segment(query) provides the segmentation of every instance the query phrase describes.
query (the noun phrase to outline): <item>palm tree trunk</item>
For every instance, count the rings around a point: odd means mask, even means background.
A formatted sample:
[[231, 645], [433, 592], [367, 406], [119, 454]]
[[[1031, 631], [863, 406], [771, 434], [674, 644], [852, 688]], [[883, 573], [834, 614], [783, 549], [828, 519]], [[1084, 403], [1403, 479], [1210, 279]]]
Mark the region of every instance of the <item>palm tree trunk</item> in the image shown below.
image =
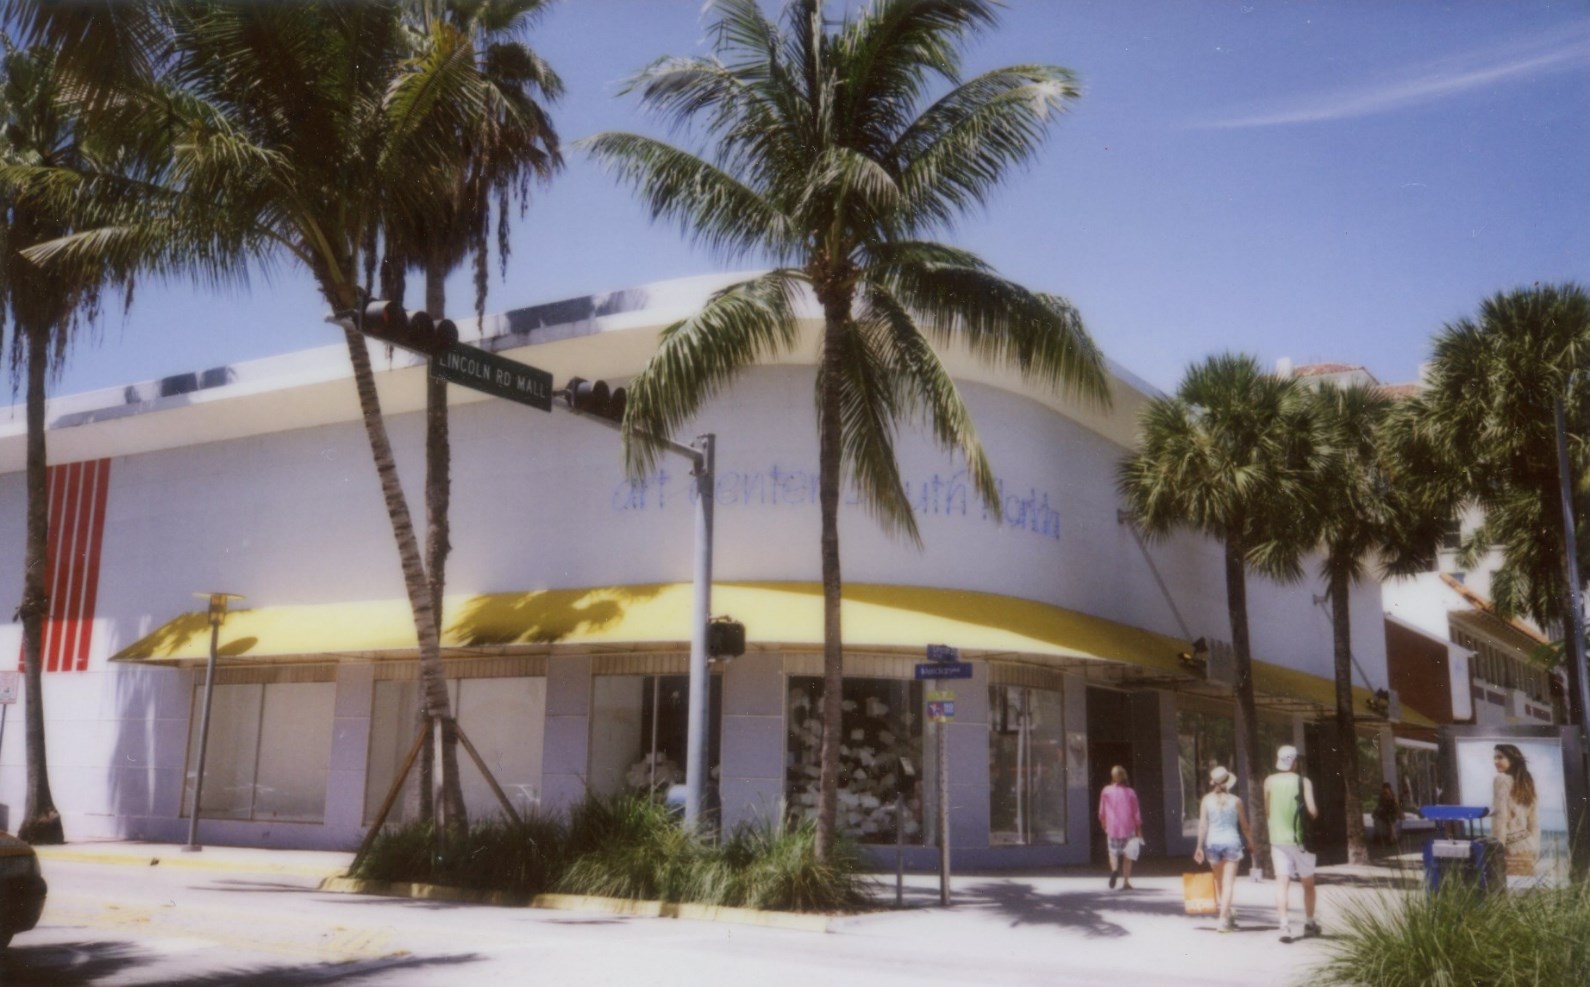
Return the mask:
[[[427, 372], [426, 393], [426, 470], [425, 491], [427, 526], [425, 566], [433, 609], [436, 615], [437, 647], [439, 655], [446, 563], [450, 548], [450, 440], [446, 381], [432, 377]], [[447, 271], [443, 261], [433, 256], [426, 265], [426, 311], [438, 320], [444, 316], [446, 306], [445, 279]], [[459, 790], [459, 802], [462, 806], [461, 783], [458, 767], [457, 734], [451, 721], [443, 721], [441, 734], [444, 787], [450, 776]], [[433, 757], [428, 733], [425, 754], [428, 760]]]
[[1367, 864], [1369, 860], [1358, 790], [1359, 760], [1352, 697], [1351, 679], [1350, 620], [1349, 580], [1346, 566], [1332, 563], [1328, 593], [1331, 601], [1332, 612], [1336, 713], [1336, 731], [1341, 750], [1341, 765], [1348, 850], [1348, 862], [1352, 864]]
[[841, 471], [841, 424], [840, 413], [842, 358], [841, 334], [848, 323], [848, 299], [824, 300], [825, 322], [822, 358], [819, 421], [819, 482], [821, 525], [821, 565], [823, 588], [824, 644], [822, 718], [823, 727], [820, 751], [820, 782], [815, 855], [820, 862], [830, 859], [836, 830], [842, 722], [843, 657], [840, 619], [842, 590], [838, 517]]
[[442, 789], [444, 822], [449, 829], [464, 830], [468, 825], [456, 764], [456, 753], [451, 765], [446, 758], [448, 736], [454, 736], [444, 669], [440, 658], [437, 619], [417, 537], [397, 474], [395, 461], [382, 416], [364, 336], [349, 328], [346, 337], [366, 432], [400, 557], [405, 588], [414, 618], [419, 647], [422, 696], [428, 716], [441, 723], [443, 736]]
[[24, 811], [17, 835], [32, 844], [59, 844], [64, 842], [63, 825], [53, 799], [48, 778], [42, 687], [43, 664], [42, 632], [49, 605], [46, 581], [47, 571], [48, 519], [45, 405], [49, 339], [47, 331], [21, 330], [26, 333], [27, 360], [26, 427], [26, 479], [27, 505], [24, 586], [19, 612], [22, 625], [26, 709], [25, 736], [27, 773]]
[[1254, 693], [1245, 578], [1244, 547], [1239, 536], [1227, 536], [1225, 548], [1225, 564], [1229, 615], [1231, 625], [1237, 714], [1235, 723], [1237, 772], [1247, 791], [1248, 812], [1255, 845], [1254, 865], [1271, 874], [1267, 817], [1264, 805], [1262, 763], [1258, 756], [1258, 728]]

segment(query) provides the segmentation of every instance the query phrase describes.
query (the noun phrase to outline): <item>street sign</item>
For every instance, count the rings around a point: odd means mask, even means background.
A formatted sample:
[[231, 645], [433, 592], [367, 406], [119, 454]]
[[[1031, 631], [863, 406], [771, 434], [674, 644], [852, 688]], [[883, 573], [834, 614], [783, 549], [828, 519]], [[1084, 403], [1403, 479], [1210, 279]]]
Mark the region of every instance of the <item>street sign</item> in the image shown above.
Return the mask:
[[926, 646], [926, 659], [931, 662], [956, 662], [959, 658], [958, 648], [940, 644], [931, 644]]
[[931, 662], [915, 664], [915, 679], [919, 680], [942, 679], [968, 679], [972, 677], [972, 664], [963, 662]]
[[552, 409], [553, 378], [550, 373], [466, 344], [456, 343], [429, 361], [431, 377], [468, 387], [495, 396], [515, 401], [548, 412]]
[[936, 701], [927, 703], [927, 717], [929, 722], [936, 723], [947, 723], [953, 721], [955, 714], [955, 702], [951, 701]]

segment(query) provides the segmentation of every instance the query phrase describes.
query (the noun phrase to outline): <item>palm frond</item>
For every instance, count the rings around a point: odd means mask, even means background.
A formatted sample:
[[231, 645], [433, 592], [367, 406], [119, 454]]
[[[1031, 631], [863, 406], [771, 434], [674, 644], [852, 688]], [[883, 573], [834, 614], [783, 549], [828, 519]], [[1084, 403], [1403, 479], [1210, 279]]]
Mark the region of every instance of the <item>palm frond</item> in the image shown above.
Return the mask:
[[699, 313], [664, 329], [656, 354], [628, 385], [628, 404], [623, 424], [624, 459], [631, 476], [642, 476], [653, 468], [660, 449], [654, 440], [667, 439], [697, 411], [700, 405], [722, 390], [742, 370], [757, 361], [785, 352], [798, 341], [795, 302], [803, 278], [796, 271], [776, 270], [716, 292]]
[[[899, 473], [895, 450], [895, 422], [898, 412], [895, 379], [885, 349], [887, 345], [886, 327], [851, 324], [839, 333], [836, 342], [840, 349], [839, 413], [843, 468], [865, 507], [888, 533], [902, 535], [920, 547], [921, 536]], [[817, 395], [824, 393], [826, 366], [819, 369]]]
[[985, 204], [991, 192], [1016, 168], [1031, 161], [1044, 142], [1053, 118], [1080, 95], [1076, 79], [1069, 70], [1055, 66], [1028, 65], [1000, 68], [968, 81], [924, 112], [897, 140], [889, 155], [902, 164], [901, 182], [907, 202], [905, 210], [913, 229], [946, 224], [973, 206]]
[[702, 159], [657, 140], [634, 134], [604, 133], [579, 143], [602, 166], [636, 191], [654, 218], [677, 222], [690, 237], [712, 249], [729, 252], [765, 250], [778, 254], [787, 250], [789, 233], [784, 218], [753, 190]]
[[929, 335], [942, 342], [964, 343], [978, 358], [1007, 365], [1045, 385], [1103, 405], [1109, 402], [1108, 380], [1103, 355], [1090, 338], [1076, 310], [1061, 297], [1034, 292], [998, 276], [966, 254], [958, 255], [941, 246], [909, 242], [875, 246], [868, 277], [886, 288], [923, 323]]
[[880, 338], [876, 347], [886, 354], [887, 371], [900, 395], [898, 413], [904, 419], [925, 424], [941, 447], [956, 454], [964, 461], [970, 480], [989, 513], [998, 520], [1003, 513], [997, 481], [980, 441], [972, 419], [951, 376], [915, 321], [900, 303], [881, 289], [871, 288], [865, 298], [867, 313], [861, 323], [864, 329]]

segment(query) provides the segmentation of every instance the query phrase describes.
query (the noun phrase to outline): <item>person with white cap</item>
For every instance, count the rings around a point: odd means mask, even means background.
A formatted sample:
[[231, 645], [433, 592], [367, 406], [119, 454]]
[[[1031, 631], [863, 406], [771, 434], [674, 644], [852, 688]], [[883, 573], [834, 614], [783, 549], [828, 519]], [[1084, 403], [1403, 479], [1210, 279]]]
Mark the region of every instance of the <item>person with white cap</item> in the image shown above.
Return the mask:
[[1304, 811], [1311, 820], [1319, 815], [1310, 781], [1296, 771], [1298, 752], [1292, 745], [1284, 745], [1277, 750], [1276, 771], [1264, 781], [1265, 808], [1277, 885], [1277, 903], [1281, 942], [1290, 943], [1296, 938], [1289, 920], [1289, 888], [1291, 878], [1296, 877], [1303, 886], [1305, 919], [1303, 937], [1320, 936], [1321, 930], [1315, 918], [1315, 855], [1304, 848], [1303, 841]]
[[1207, 859], [1215, 878], [1220, 933], [1235, 931], [1237, 927], [1232, 914], [1236, 871], [1246, 848], [1250, 853], [1253, 845], [1247, 814], [1242, 800], [1230, 792], [1237, 779], [1224, 766], [1216, 766], [1209, 774], [1210, 792], [1200, 801], [1198, 836], [1193, 860], [1201, 864]]

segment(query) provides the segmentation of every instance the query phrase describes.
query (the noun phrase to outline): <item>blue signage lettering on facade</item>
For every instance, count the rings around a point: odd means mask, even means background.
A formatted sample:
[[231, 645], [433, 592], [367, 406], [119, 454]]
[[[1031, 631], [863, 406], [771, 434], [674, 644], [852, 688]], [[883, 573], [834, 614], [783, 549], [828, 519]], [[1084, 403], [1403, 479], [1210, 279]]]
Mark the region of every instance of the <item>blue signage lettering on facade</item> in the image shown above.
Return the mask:
[[[718, 470], [713, 493], [716, 505], [726, 508], [771, 508], [817, 506], [819, 485], [817, 472], [773, 465], [762, 471]], [[992, 522], [994, 514], [975, 500], [965, 469], [946, 473], [932, 473], [924, 479], [901, 477], [914, 513], [919, 517], [965, 517]], [[1061, 515], [1050, 503], [1050, 493], [1030, 487], [1025, 494], [1007, 489], [1003, 481], [995, 481], [1003, 527], [1058, 541], [1061, 536]], [[670, 496], [667, 473], [658, 473], [646, 478], [623, 481], [612, 490], [611, 505], [614, 511], [666, 510], [678, 496]], [[847, 488], [843, 502], [850, 507], [862, 504], [854, 488]], [[682, 488], [692, 505], [699, 494], [692, 483]]]

